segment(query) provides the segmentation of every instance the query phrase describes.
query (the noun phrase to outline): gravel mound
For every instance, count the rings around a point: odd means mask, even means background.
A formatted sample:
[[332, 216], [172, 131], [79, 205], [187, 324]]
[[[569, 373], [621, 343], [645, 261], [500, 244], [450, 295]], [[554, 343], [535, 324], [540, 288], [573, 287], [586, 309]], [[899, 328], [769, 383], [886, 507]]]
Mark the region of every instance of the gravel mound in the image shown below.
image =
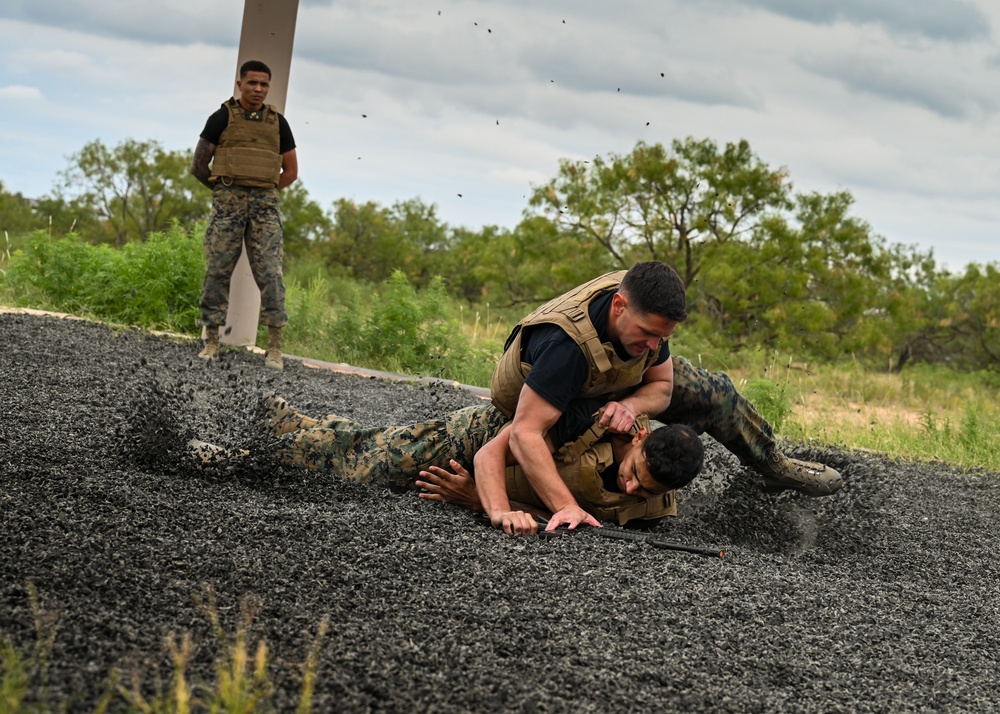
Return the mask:
[[[29, 650], [36, 637], [27, 583], [35, 584], [45, 613], [58, 621], [49, 674], [50, 699], [89, 711], [102, 694], [110, 669], [140, 673], [148, 692], [171, 677], [165, 636], [190, 631], [198, 645], [189, 676], [211, 682], [217, 641], [195, 600], [212, 586], [224, 629], [234, 631], [245, 595], [258, 604], [251, 635], [268, 641], [278, 708], [293, 711], [301, 686], [300, 668], [322, 618], [332, 623], [321, 650], [314, 711], [559, 712], [693, 711], [985, 711], [999, 702], [1000, 570], [997, 559], [1000, 476], [813, 447], [789, 448], [792, 455], [825, 461], [846, 475], [842, 492], [826, 499], [763, 494], [752, 475], [707, 436], [707, 473], [680, 496], [680, 515], [656, 528], [658, 538], [725, 549], [725, 559], [712, 559], [584, 534], [554, 538], [512, 539], [477, 522], [467, 511], [321, 474], [280, 467], [269, 457], [260, 418], [262, 394], [275, 389], [306, 414], [345, 414], [364, 424], [409, 423], [477, 402], [478, 397], [456, 387], [399, 383], [308, 368], [291, 359], [281, 374], [264, 369], [261, 356], [231, 349], [218, 364], [201, 364], [194, 344], [80, 321], [6, 314], [0, 318], [0, 634]], [[196, 469], [182, 453], [192, 435], [253, 454], [237, 468]]]

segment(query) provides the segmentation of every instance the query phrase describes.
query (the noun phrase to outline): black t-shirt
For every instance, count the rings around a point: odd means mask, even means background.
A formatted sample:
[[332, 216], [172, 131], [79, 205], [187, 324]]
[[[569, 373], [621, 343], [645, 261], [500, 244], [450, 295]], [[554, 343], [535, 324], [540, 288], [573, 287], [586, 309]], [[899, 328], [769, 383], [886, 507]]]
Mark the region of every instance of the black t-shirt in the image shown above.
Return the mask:
[[[526, 328], [522, 341], [522, 361], [533, 365], [525, 383], [564, 414], [548, 433], [556, 446], [574, 440], [589, 428], [593, 421], [593, 415], [607, 400], [601, 397], [583, 398], [578, 396], [589, 372], [588, 361], [583, 351], [563, 329], [554, 324], [543, 324]], [[615, 291], [611, 290], [593, 300], [589, 306], [588, 313], [601, 342], [610, 342], [620, 358], [627, 361], [632, 358], [618, 341], [610, 338], [607, 332], [610, 309]], [[669, 342], [664, 342], [654, 366], [664, 362], [670, 357]]]
[[[228, 106], [224, 105], [214, 113], [208, 119], [200, 137], [212, 144], [218, 146], [220, 141], [221, 135], [228, 125], [230, 113]], [[279, 153], [283, 154], [296, 148], [295, 142], [289, 125], [282, 114], [278, 113], [279, 137], [280, 142]]]

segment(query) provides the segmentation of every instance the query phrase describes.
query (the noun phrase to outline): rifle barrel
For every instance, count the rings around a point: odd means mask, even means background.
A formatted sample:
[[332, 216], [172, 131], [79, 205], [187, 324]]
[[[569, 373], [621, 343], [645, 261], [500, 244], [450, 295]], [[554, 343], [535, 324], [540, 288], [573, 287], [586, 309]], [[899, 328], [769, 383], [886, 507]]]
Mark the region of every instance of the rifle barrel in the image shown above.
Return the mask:
[[[564, 533], [574, 533], [587, 532], [604, 538], [646, 543], [656, 548], [691, 553], [707, 557], [724, 558], [724, 550], [685, 545], [680, 543], [658, 539], [647, 533], [609, 528], [599, 528], [585, 527], [572, 530], [561, 528], [549, 534]], [[543, 528], [548, 524], [548, 520], [542, 517], [537, 517], [539, 524]], [[539, 535], [547, 534], [547, 531], [539, 531]]]

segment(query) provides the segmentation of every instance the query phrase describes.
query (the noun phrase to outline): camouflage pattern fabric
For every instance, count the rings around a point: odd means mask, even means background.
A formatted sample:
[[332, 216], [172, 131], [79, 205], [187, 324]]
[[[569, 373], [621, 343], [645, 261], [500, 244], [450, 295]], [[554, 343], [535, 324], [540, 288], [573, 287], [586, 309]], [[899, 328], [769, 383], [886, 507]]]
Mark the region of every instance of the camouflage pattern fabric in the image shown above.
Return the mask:
[[[283, 463], [311, 469], [327, 470], [357, 481], [401, 489], [413, 489], [419, 471], [434, 465], [450, 469], [449, 460], [453, 458], [471, 471], [474, 454], [499, 432], [508, 419], [491, 404], [485, 403], [449, 413], [442, 418], [412, 425], [366, 428], [348, 419], [332, 414], [318, 420], [312, 428], [295, 431], [279, 437], [278, 457]], [[305, 425], [311, 422], [307, 418], [297, 415]]]
[[285, 290], [283, 282], [283, 238], [279, 204], [279, 191], [275, 188], [256, 188], [222, 184], [218, 182], [213, 189], [213, 205], [204, 240], [207, 265], [201, 300], [201, 316], [203, 325], [222, 325], [226, 322], [231, 277], [241, 253], [244, 239], [247, 247], [249, 263], [256, 283], [261, 292], [261, 322], [270, 327], [282, 327], [288, 322], [285, 306]]
[[707, 433], [725, 446], [738, 457], [743, 464], [755, 464], [770, 458], [776, 448], [772, 428], [747, 399], [738, 393], [729, 376], [721, 372], [712, 373], [694, 366], [684, 358], [673, 355], [674, 387], [670, 405], [664, 413], [650, 417], [664, 423], [681, 423], [690, 426], [699, 433]]

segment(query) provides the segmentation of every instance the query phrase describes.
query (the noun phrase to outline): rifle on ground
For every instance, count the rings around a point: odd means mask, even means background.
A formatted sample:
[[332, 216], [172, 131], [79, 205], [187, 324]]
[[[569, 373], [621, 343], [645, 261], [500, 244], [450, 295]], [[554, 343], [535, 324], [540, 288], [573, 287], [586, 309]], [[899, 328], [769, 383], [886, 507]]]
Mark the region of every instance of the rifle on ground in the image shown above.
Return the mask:
[[[572, 530], [562, 526], [552, 531], [544, 531], [549, 521], [544, 517], [536, 515], [536, 519], [539, 525], [538, 537], [556, 537], [581, 533], [589, 533], [595, 536], [610, 539], [645, 543], [656, 548], [690, 553], [707, 557], [724, 558], [724, 550], [685, 545], [680, 543], [659, 539], [653, 534], [610, 527], [597, 528], [588, 526], [582, 526]], [[490, 523], [489, 518], [484, 514], [479, 517], [486, 523]]]
[[[655, 548], [685, 552], [708, 557], [719, 558], [724, 558], [724, 551], [720, 549], [697, 547], [660, 539], [652, 534], [609, 527], [596, 528], [587, 526], [583, 526], [573, 530], [564, 527], [560, 527], [552, 531], [539, 530], [538, 535], [543, 537], [577, 533], [589, 533], [595, 536], [610, 539], [645, 543]], [[548, 520], [542, 517], [536, 517], [541, 529], [548, 525]]]

